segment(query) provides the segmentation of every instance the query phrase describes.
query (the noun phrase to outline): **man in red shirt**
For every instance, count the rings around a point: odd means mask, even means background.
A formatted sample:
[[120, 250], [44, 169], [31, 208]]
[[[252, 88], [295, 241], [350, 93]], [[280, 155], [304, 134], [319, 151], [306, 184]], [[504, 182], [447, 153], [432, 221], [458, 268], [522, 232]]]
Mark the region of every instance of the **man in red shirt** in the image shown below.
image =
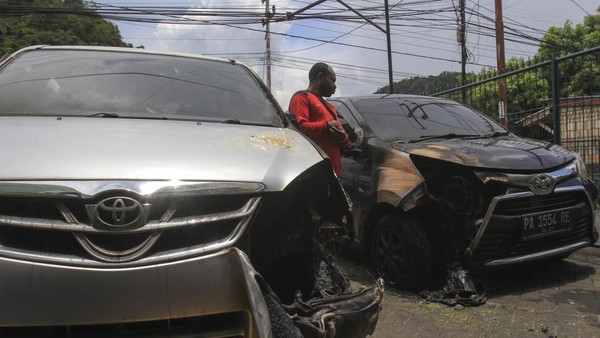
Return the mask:
[[336, 92], [336, 74], [330, 66], [324, 63], [317, 63], [309, 70], [309, 85], [307, 90], [298, 92], [293, 95], [290, 101], [289, 108], [290, 113], [294, 115], [298, 123], [300, 130], [310, 138], [329, 156], [334, 171], [339, 177], [341, 173], [341, 150], [349, 144], [348, 136], [346, 132], [339, 121], [335, 107], [331, 104], [325, 101], [322, 97], [329, 97]]

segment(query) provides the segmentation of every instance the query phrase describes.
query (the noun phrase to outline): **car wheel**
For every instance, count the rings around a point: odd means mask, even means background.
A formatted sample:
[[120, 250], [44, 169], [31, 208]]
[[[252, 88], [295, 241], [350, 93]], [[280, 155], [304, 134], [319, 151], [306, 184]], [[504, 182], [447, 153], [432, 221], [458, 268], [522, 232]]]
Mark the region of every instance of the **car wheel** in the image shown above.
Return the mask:
[[375, 226], [371, 249], [372, 257], [374, 266], [384, 279], [386, 283], [404, 290], [411, 290], [424, 289], [431, 274], [432, 254], [430, 243], [426, 235], [412, 216], [394, 213], [383, 216]]

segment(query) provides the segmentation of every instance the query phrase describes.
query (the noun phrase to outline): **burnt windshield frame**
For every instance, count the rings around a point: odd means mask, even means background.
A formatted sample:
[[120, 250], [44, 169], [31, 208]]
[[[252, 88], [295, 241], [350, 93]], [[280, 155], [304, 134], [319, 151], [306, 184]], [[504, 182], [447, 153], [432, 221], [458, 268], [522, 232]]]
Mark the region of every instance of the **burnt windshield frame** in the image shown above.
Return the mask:
[[123, 118], [160, 118], [208, 121], [218, 121], [234, 119], [246, 124], [283, 126], [279, 109], [272, 97], [251, 70], [237, 63], [218, 60], [160, 54], [97, 50], [48, 49], [27, 51], [18, 55], [0, 70], [0, 115], [14, 115], [86, 116], [99, 113], [114, 113]]
[[353, 101], [356, 108], [376, 135], [381, 139], [387, 141], [405, 141], [418, 139], [424, 136], [445, 135], [453, 134], [458, 135], [487, 135], [497, 132], [505, 132], [506, 130], [493, 120], [471, 108], [454, 101], [434, 98], [412, 98], [376, 98], [360, 99]]

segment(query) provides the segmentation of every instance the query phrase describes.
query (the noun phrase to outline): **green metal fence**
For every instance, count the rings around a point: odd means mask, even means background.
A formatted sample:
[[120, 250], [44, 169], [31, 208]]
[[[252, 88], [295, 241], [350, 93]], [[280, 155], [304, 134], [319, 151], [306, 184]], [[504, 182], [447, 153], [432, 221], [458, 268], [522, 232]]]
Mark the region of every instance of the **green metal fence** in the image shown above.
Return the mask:
[[497, 75], [493, 69], [475, 77], [471, 75], [472, 83], [459, 87], [432, 93], [424, 94], [450, 98], [464, 103], [500, 121], [498, 86], [500, 81], [504, 81], [507, 89], [507, 110], [506, 125], [509, 130], [518, 135], [553, 142], [579, 153], [587, 164], [589, 173], [596, 182], [600, 182], [600, 46], [595, 48], [537, 64], [520, 63], [518, 69], [510, 70], [502, 75]]

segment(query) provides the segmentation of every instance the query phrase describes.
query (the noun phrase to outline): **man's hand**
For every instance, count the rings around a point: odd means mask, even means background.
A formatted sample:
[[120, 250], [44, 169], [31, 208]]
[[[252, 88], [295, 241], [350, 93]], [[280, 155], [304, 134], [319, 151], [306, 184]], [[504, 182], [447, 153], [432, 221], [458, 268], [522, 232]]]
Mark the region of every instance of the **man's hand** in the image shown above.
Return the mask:
[[348, 137], [343, 127], [340, 126], [337, 121], [333, 120], [329, 121], [328, 122], [328, 126], [327, 133], [331, 135], [336, 141], [341, 142], [345, 142], [345, 141]]

